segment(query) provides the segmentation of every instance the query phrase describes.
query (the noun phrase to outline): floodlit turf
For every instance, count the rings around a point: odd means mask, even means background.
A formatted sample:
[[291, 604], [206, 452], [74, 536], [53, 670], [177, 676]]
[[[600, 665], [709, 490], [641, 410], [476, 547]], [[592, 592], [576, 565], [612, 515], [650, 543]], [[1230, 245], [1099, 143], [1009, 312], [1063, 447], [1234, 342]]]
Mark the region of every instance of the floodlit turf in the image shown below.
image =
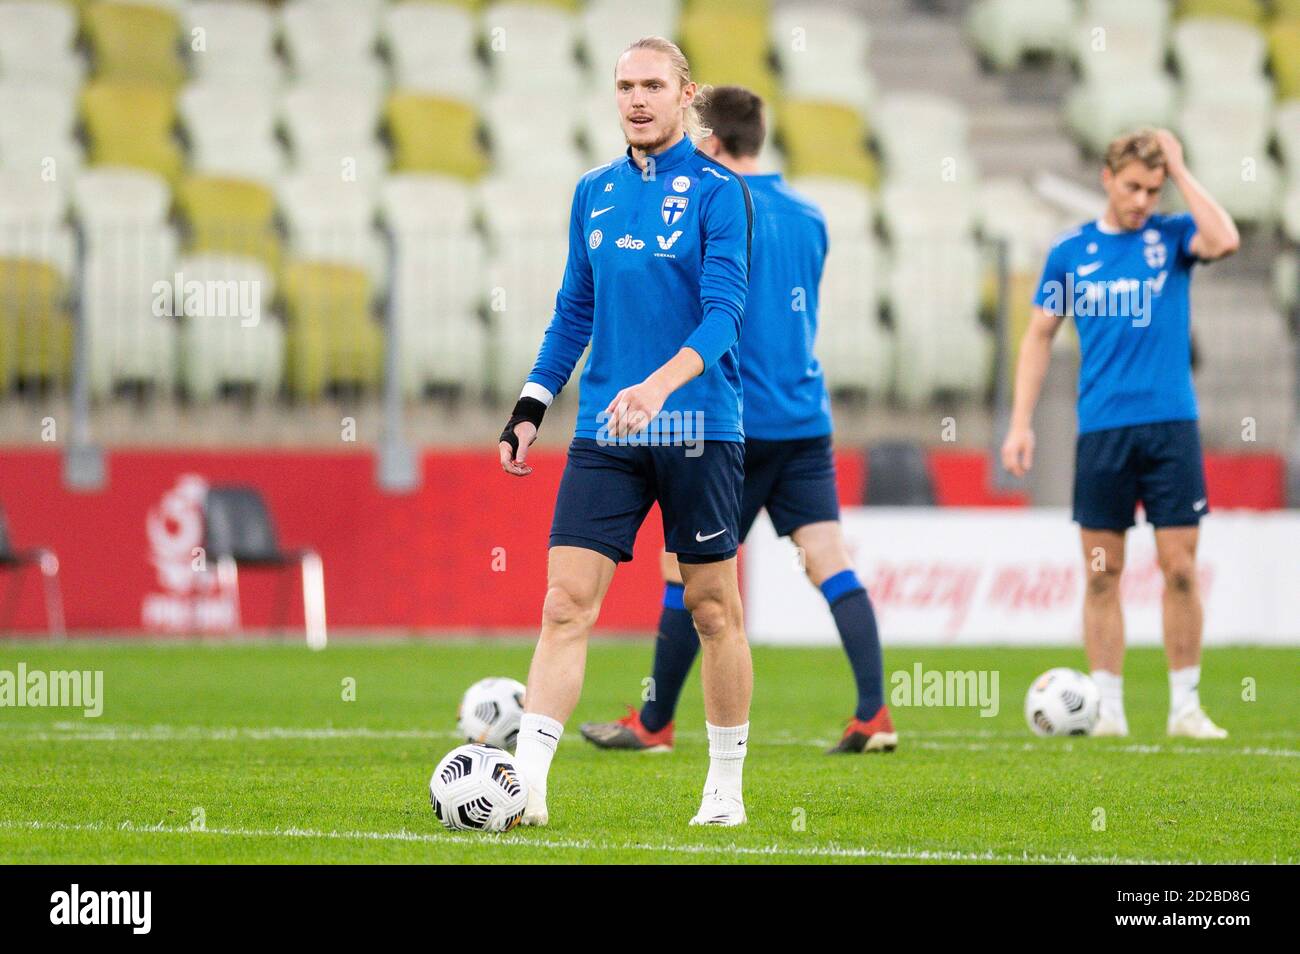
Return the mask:
[[[428, 807], [427, 779], [437, 759], [454, 744], [454, 712], [462, 689], [488, 674], [524, 678], [532, 645], [522, 642], [339, 642], [318, 655], [292, 644], [154, 645], [87, 641], [61, 646], [0, 642], [0, 670], [103, 670], [105, 704], [98, 719], [65, 709], [0, 708], [0, 862], [604, 862], [655, 863], [909, 861], [1295, 861], [1300, 854], [1300, 655], [1293, 649], [1220, 649], [1207, 654], [1201, 690], [1206, 709], [1233, 734], [1221, 743], [1169, 740], [1163, 733], [1168, 688], [1159, 651], [1131, 651], [1126, 676], [1130, 739], [1035, 739], [1023, 725], [1022, 697], [1033, 676], [1054, 665], [1084, 665], [1079, 649], [890, 650], [885, 670], [993, 670], [999, 674], [1000, 710], [986, 719], [973, 708], [894, 708], [901, 749], [888, 756], [826, 757], [852, 704], [847, 665], [838, 649], [755, 649], [756, 687], [746, 778], [748, 825], [740, 829], [690, 829], [707, 763], [698, 675], [693, 673], [679, 715], [678, 750], [666, 755], [599, 752], [579, 738], [579, 721], [617, 717], [638, 696], [649, 665], [649, 642], [597, 642], [591, 649], [584, 697], [560, 747], [550, 780], [551, 827], [493, 836], [445, 833]], [[343, 701], [345, 679], [355, 679], [355, 701]], [[1254, 680], [1255, 702], [1242, 699], [1246, 679]]]

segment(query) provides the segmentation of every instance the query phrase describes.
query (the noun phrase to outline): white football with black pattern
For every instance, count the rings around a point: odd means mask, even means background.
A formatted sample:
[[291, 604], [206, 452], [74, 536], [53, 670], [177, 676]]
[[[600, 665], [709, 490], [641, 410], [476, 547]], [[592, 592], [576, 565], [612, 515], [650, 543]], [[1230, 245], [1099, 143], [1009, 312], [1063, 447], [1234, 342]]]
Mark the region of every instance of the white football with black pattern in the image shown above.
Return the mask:
[[515, 746], [522, 716], [525, 686], [516, 680], [502, 677], [481, 679], [471, 686], [463, 696], [458, 711], [458, 730], [467, 742], [485, 744], [512, 751]]
[[510, 755], [500, 748], [479, 744], [466, 744], [451, 750], [437, 765], [430, 780], [430, 801], [435, 814], [445, 827], [453, 831], [505, 832], [519, 824], [527, 802], [528, 790]]
[[1037, 678], [1031, 686], [1025, 700], [1025, 716], [1030, 729], [1039, 736], [1089, 735], [1098, 721], [1100, 704], [1100, 691], [1090, 676], [1077, 670], [1062, 667], [1049, 670]]

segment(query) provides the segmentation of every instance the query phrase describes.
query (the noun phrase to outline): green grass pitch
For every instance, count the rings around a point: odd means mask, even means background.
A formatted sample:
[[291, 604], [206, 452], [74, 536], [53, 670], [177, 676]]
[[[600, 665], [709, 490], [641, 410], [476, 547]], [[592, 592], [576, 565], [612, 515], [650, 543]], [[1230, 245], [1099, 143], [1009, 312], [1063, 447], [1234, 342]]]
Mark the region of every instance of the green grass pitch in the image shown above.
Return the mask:
[[[745, 770], [749, 825], [738, 829], [698, 829], [685, 824], [697, 806], [707, 761], [697, 667], [679, 709], [677, 751], [659, 755], [599, 752], [579, 738], [579, 721], [614, 718], [639, 697], [650, 654], [649, 642], [593, 642], [583, 698], [562, 742], [550, 779], [551, 826], [496, 835], [444, 832], [428, 807], [427, 780], [437, 759], [456, 743], [453, 719], [460, 694], [473, 680], [490, 675], [525, 676], [532, 644], [521, 641], [353, 641], [314, 654], [294, 643], [0, 643], [0, 670], [103, 670], [105, 705], [98, 719], [68, 709], [0, 707], [0, 863], [302, 862], [567, 863], [981, 862], [1294, 862], [1300, 854], [1300, 654], [1293, 649], [1217, 649], [1206, 653], [1201, 691], [1206, 710], [1232, 733], [1226, 742], [1173, 741], [1163, 735], [1168, 694], [1162, 654], [1155, 650], [1131, 650], [1125, 675], [1130, 739], [1036, 739], [1024, 727], [1023, 695], [1033, 676], [1054, 665], [1084, 666], [1080, 649], [892, 649], [886, 653], [886, 678], [919, 662], [928, 670], [993, 670], [999, 674], [1000, 712], [986, 719], [974, 708], [894, 708], [901, 748], [890, 756], [824, 756], [852, 707], [848, 667], [839, 650], [756, 647], [751, 747]], [[355, 701], [344, 701], [346, 680], [355, 680]]]

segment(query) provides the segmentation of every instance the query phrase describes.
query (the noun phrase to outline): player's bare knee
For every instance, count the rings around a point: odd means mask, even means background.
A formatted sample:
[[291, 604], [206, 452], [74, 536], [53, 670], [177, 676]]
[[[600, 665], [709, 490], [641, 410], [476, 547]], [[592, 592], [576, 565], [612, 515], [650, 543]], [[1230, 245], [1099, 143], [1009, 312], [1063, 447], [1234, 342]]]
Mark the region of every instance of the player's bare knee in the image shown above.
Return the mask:
[[1173, 558], [1161, 561], [1161, 568], [1166, 587], [1169, 591], [1179, 594], [1188, 594], [1194, 591], [1196, 582], [1194, 562], [1185, 558]]
[[1087, 580], [1087, 596], [1096, 599], [1110, 598], [1118, 594], [1119, 585], [1123, 567], [1112, 562], [1103, 569], [1090, 568]]
[[558, 636], [578, 636], [584, 633], [594, 624], [598, 609], [594, 594], [583, 592], [578, 588], [562, 583], [552, 583], [547, 590], [542, 611], [544, 630]]
[[702, 640], [708, 640], [723, 636], [729, 631], [731, 614], [725, 590], [722, 586], [702, 586], [694, 588], [687, 586], [684, 596], [684, 603], [691, 615], [697, 632]]

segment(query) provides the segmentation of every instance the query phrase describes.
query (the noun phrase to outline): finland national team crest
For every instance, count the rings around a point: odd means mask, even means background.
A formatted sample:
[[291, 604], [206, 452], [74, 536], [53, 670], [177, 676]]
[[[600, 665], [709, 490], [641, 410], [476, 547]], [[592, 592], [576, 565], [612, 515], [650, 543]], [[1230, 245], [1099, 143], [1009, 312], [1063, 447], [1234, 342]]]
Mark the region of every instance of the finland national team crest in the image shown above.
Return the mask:
[[664, 198], [661, 208], [661, 214], [665, 225], [672, 226], [680, 219], [688, 204], [688, 198], [676, 195], [671, 195]]

